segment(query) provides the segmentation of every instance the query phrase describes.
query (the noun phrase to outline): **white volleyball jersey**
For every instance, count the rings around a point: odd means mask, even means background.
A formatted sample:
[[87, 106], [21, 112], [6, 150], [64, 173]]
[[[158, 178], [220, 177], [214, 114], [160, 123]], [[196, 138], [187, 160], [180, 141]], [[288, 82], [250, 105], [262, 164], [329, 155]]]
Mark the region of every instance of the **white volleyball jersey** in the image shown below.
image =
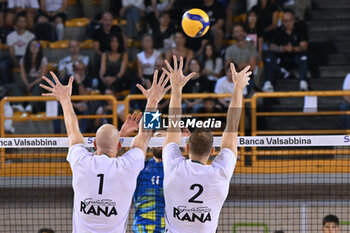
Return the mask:
[[117, 158], [111, 158], [106, 155], [94, 155], [85, 148], [83, 144], [77, 144], [70, 147], [66, 160], [70, 163], [73, 175], [74, 204], [73, 213], [73, 233], [124, 233], [126, 230], [128, 215], [134, 191], [136, 187], [137, 176], [144, 166], [144, 154], [142, 150], [138, 148], [131, 149], [123, 155]]
[[230, 149], [223, 149], [217, 156], [211, 165], [203, 165], [197, 162], [185, 158], [176, 143], [169, 143], [163, 150], [164, 178], [165, 216], [167, 233], [215, 233], [218, 223], [219, 215], [224, 202], [228, 194], [230, 181], [236, 164], [236, 158]]

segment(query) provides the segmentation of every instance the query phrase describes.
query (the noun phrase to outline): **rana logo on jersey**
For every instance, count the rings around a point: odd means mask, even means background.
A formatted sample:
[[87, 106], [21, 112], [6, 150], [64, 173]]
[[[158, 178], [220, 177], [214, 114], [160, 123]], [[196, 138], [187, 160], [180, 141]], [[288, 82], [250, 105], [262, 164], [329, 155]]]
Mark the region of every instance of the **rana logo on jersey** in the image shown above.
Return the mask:
[[196, 220], [202, 223], [204, 223], [207, 221], [211, 221], [211, 213], [210, 215], [211, 209], [207, 207], [188, 208], [185, 206], [179, 206], [173, 208], [173, 217], [179, 219], [177, 220], [184, 221], [195, 222]]
[[114, 201], [107, 199], [98, 200], [94, 201], [92, 198], [88, 198], [83, 201], [81, 201], [80, 209], [80, 213], [81, 212], [88, 215], [93, 215], [98, 216], [103, 215], [107, 217], [109, 217], [112, 215], [118, 215], [116, 208], [115, 209], [116, 204]]
[[160, 114], [158, 110], [155, 112], [147, 112], [147, 111], [143, 113], [143, 128], [146, 129], [160, 129], [161, 127], [161, 112]]

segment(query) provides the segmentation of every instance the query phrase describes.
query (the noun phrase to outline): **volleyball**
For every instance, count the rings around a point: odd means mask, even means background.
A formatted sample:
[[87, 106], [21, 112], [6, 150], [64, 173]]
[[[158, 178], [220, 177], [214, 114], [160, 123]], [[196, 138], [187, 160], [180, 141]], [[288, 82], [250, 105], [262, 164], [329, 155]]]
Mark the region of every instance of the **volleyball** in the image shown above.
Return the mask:
[[210, 25], [209, 18], [207, 14], [207, 13], [200, 9], [194, 8], [185, 12], [182, 18], [182, 20], [181, 24], [184, 32], [190, 37], [200, 37], [206, 34], [209, 29]]

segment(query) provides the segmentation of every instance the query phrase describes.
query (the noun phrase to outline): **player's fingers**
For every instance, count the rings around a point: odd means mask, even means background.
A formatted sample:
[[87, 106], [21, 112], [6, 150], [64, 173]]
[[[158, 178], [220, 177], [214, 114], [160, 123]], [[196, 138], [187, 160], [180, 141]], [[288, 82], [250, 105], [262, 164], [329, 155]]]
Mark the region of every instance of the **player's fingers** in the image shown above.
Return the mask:
[[155, 86], [157, 84], [158, 74], [158, 70], [155, 70], [153, 77], [153, 81], [152, 86]]
[[235, 66], [232, 62], [230, 65], [230, 66], [232, 74], [235, 74], [236, 72]]
[[164, 90], [164, 93], [166, 93], [171, 89], [171, 85], [167, 86]]
[[163, 82], [164, 78], [166, 74], [163, 72], [162, 72], [161, 76], [158, 82], [158, 86], [159, 84], [161, 86]]
[[50, 73], [54, 80], [56, 84], [57, 85], [61, 84], [54, 72], [50, 71]]
[[248, 76], [249, 76], [253, 73], [250, 71], [245, 74]]
[[248, 66], [244, 68], [244, 69], [240, 72], [245, 73], [250, 69], [250, 65], [248, 65]]
[[196, 75], [196, 72], [194, 72], [190, 73], [190, 74], [186, 76], [187, 82], [189, 80]]
[[42, 93], [42, 96], [53, 96], [53, 93]]
[[136, 87], [140, 89], [138, 90], [142, 90], [141, 91], [145, 96], [146, 91], [144, 87], [142, 85], [138, 84], [135, 86], [138, 86]]
[[178, 69], [178, 65], [176, 56], [174, 54], [173, 58], [174, 64], [174, 70], [177, 70]]
[[183, 58], [181, 55], [180, 59], [179, 70], [181, 70], [182, 72], [183, 66]]
[[142, 112], [139, 112], [136, 118], [136, 122], [139, 122], [142, 117]]
[[162, 70], [166, 75], [170, 76], [170, 73], [164, 68], [162, 68]]
[[128, 114], [125, 122], [130, 120], [131, 118], [131, 114]]
[[131, 116], [131, 120], [135, 120], [137, 113], [135, 110]]
[[53, 92], [53, 88], [47, 86], [43, 84], [39, 84], [40, 87], [48, 91]]
[[174, 71], [173, 70], [171, 66], [167, 60], [164, 60], [164, 62], [170, 72]]
[[69, 80], [68, 86], [70, 86], [71, 87], [73, 83], [74, 77], [72, 75]]
[[55, 85], [51, 80], [44, 76], [42, 76], [42, 79], [46, 81], [51, 87], [54, 87]]
[[162, 84], [163, 89], [169, 81], [170, 79], [170, 78], [168, 75], [167, 77]]

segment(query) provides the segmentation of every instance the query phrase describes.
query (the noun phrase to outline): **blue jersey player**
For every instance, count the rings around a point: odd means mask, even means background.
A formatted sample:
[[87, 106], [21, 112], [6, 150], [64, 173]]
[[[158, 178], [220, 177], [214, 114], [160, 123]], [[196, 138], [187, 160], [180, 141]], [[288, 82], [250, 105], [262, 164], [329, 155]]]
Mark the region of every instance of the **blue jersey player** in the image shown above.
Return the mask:
[[[144, 169], [140, 173], [137, 180], [137, 186], [134, 195], [134, 200], [135, 210], [133, 226], [133, 232], [138, 233], [161, 233], [165, 231], [164, 212], [165, 204], [164, 200], [163, 189], [163, 180], [164, 174], [163, 170], [162, 153], [162, 148], [152, 148], [153, 158], [145, 162]], [[154, 133], [154, 137], [166, 137], [166, 130], [161, 130]]]

